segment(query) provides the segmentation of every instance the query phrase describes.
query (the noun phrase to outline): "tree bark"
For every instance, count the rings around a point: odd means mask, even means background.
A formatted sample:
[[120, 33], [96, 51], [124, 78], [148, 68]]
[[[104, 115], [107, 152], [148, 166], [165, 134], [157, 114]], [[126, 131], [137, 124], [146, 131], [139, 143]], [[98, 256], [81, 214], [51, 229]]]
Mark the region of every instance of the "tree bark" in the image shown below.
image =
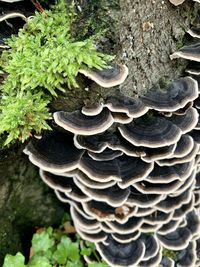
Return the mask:
[[[86, 81], [80, 76], [81, 86], [77, 90], [69, 91], [57, 99], [52, 106], [52, 111], [57, 109], [72, 110], [79, 108], [86, 103], [99, 101], [101, 98], [105, 98], [107, 94], [115, 94], [119, 89], [125, 94], [131, 96], [137, 96], [142, 94], [155, 85], [162, 86], [183, 75], [186, 64], [184, 60], [177, 60], [171, 61], [169, 55], [182, 45], [184, 35], [185, 31], [189, 29], [192, 17], [195, 17], [194, 3], [190, 1], [186, 1], [183, 5], [176, 7], [172, 6], [168, 0], [119, 0], [112, 0], [108, 1], [102, 0], [80, 0], [76, 2], [80, 11], [80, 26], [85, 24], [89, 16], [93, 16], [96, 25], [90, 28], [90, 32], [95, 31], [98, 24], [103, 25], [109, 29], [98, 45], [104, 52], [116, 54], [116, 61], [125, 63], [129, 69], [129, 75], [125, 83], [119, 87], [110, 89], [105, 89], [101, 88], [89, 80]], [[38, 169], [32, 166], [22, 152], [22, 147], [7, 151], [1, 150], [0, 169], [0, 266], [6, 253], [15, 253], [23, 248], [24, 242], [29, 236], [29, 230], [37, 226], [42, 226], [55, 224], [59, 223], [64, 213], [64, 206], [57, 200], [52, 191], [45, 186], [39, 178]]]

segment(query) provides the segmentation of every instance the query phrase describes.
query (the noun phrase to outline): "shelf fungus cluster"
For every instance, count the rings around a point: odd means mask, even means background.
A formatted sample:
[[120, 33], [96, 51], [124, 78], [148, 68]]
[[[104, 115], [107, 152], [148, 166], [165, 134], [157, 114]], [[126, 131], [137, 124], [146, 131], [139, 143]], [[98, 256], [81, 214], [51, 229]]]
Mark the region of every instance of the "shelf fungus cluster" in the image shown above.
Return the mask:
[[[200, 197], [199, 154], [200, 140], [195, 138], [193, 132], [199, 132], [199, 110], [196, 105], [199, 95], [198, 82], [189, 76], [176, 80], [164, 89], [153, 88], [145, 96], [138, 98], [132, 98], [119, 93], [114, 96], [110, 96], [102, 103], [91, 106], [86, 106], [74, 112], [58, 111], [53, 114], [54, 120], [57, 126], [53, 131], [45, 132], [41, 139], [33, 138], [24, 150], [31, 162], [40, 168], [40, 176], [47, 185], [54, 189], [57, 196], [61, 201], [70, 204], [71, 214], [76, 229], [82, 238], [95, 243], [98, 251], [104, 260], [111, 266], [133, 266], [148, 267], [162, 266], [166, 267], [179, 266], [200, 266], [198, 255], [200, 244], [200, 224], [199, 213]], [[95, 83], [104, 80], [108, 84], [113, 80], [128, 74], [126, 67], [114, 65], [112, 70], [95, 73]], [[165, 252], [169, 250], [174, 252], [176, 256], [172, 258]], [[87, 261], [93, 260], [87, 257]]]

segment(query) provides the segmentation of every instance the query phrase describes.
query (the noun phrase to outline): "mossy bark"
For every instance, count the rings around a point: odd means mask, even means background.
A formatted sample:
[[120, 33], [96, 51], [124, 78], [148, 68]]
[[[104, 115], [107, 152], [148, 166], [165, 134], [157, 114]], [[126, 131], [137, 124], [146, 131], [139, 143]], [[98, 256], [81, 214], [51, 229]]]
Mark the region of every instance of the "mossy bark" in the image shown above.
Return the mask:
[[[152, 86], [160, 84], [161, 86], [181, 76], [185, 67], [185, 61], [177, 60], [171, 62], [169, 55], [182, 45], [185, 32], [189, 27], [194, 16], [194, 4], [187, 0], [182, 6], [176, 8], [171, 5], [168, 0], [121, 0], [119, 3], [118, 0], [76, 0], [77, 6], [80, 10], [79, 17], [80, 28], [76, 34], [84, 33], [89, 31], [93, 35], [98, 29], [109, 29], [99, 43], [99, 47], [105, 52], [117, 55], [116, 62], [124, 62], [129, 68], [129, 76], [124, 84], [120, 87], [109, 89], [104, 89], [98, 86], [94, 83], [80, 76], [80, 88], [73, 90], [68, 90], [66, 94], [59, 97], [52, 105], [52, 111], [57, 109], [74, 110], [85, 104], [105, 98], [107, 94], [114, 94], [119, 90], [128, 95], [134, 96], [142, 94]], [[22, 153], [22, 148], [16, 148], [5, 153], [2, 152], [0, 162], [0, 265], [2, 264], [3, 258], [6, 253], [15, 253], [23, 248], [24, 244], [24, 240], [29, 239], [29, 231], [36, 227], [55, 224], [59, 223], [64, 213], [64, 206], [57, 200], [52, 191], [45, 186], [40, 179], [38, 173], [38, 169], [33, 166]], [[85, 26], [87, 30], [83, 32]], [[90, 22], [87, 21], [90, 16]]]
[[33, 166], [27, 159], [20, 149], [14, 149], [14, 151], [6, 151], [6, 155], [2, 150], [0, 164], [0, 266], [2, 266], [4, 255], [8, 253], [14, 254], [18, 251], [22, 251], [28, 253], [27, 249], [30, 245], [31, 236], [35, 227], [42, 227], [52, 225], [59, 225], [66, 209], [56, 198], [52, 190], [49, 189], [41, 180], [38, 173], [38, 169]]

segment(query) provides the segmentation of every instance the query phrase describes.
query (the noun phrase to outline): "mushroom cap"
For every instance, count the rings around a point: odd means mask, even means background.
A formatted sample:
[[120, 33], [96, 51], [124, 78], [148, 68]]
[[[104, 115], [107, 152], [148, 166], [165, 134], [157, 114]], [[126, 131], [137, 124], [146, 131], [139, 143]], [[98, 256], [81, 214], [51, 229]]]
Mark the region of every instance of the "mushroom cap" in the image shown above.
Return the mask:
[[180, 226], [181, 222], [181, 220], [171, 220], [167, 223], [162, 225], [161, 226], [157, 231], [158, 234], [164, 235], [174, 231]]
[[194, 206], [194, 195], [191, 200], [187, 203], [182, 205], [182, 206], [174, 211], [173, 219], [179, 219], [177, 218], [185, 217], [186, 214], [193, 210]]
[[[177, 158], [181, 157], [180, 158], [185, 156], [192, 151], [194, 145], [194, 141], [192, 137], [190, 135], [186, 134], [184, 134], [184, 136], [183, 134], [178, 142], [177, 141], [176, 147], [173, 153], [173, 157]], [[168, 158], [170, 157], [165, 157]]]
[[145, 194], [152, 195], [150, 194], [161, 196], [159, 195], [165, 194], [169, 194], [176, 191], [183, 183], [183, 181], [177, 180], [176, 180], [166, 184], [160, 183], [156, 183], [154, 184], [147, 181], [141, 182], [136, 182], [134, 185], [134, 186], [137, 190], [143, 194]]
[[166, 159], [157, 161], [157, 164], [161, 166], [171, 166], [177, 164], [185, 163], [193, 160], [196, 156], [199, 151], [199, 149], [200, 145], [196, 143], [194, 143], [193, 149], [188, 153], [189, 154], [181, 158], [180, 157], [176, 158]]
[[119, 243], [128, 243], [134, 240], [137, 240], [139, 237], [140, 236], [140, 232], [139, 231], [135, 231], [135, 232], [128, 234], [123, 234], [113, 233], [111, 234], [112, 238], [118, 242]]
[[106, 202], [108, 204], [113, 207], [118, 207], [123, 205], [126, 201], [130, 193], [130, 189], [129, 188], [125, 189], [121, 189], [118, 185], [113, 185], [112, 187], [104, 189], [95, 189], [89, 188], [83, 185], [79, 182], [78, 186], [80, 187], [82, 191], [92, 199], [98, 201], [102, 202]]
[[141, 97], [141, 99], [146, 106], [152, 109], [160, 111], [169, 112], [173, 112], [184, 107], [188, 102], [192, 101], [198, 97], [198, 85], [196, 80], [190, 77], [183, 77], [185, 78], [180, 78], [180, 79], [173, 82], [169, 87], [164, 90], [160, 90], [157, 88], [152, 88], [145, 96]]
[[166, 267], [175, 267], [175, 263], [173, 259], [163, 256], [162, 258], [161, 265], [161, 266]]
[[176, 263], [177, 261], [177, 267], [185, 267], [196, 266], [195, 262], [196, 262], [197, 259], [196, 246], [197, 248], [196, 243], [195, 241], [191, 241], [187, 247], [183, 250], [177, 253], [177, 258]]
[[145, 115], [141, 118], [137, 119], [130, 123], [119, 127], [119, 130], [122, 136], [126, 139], [132, 144], [136, 146], [142, 146], [146, 147], [155, 148], [167, 146], [171, 145], [175, 143], [180, 139], [181, 135], [181, 130], [175, 125], [171, 122], [162, 117], [158, 117], [152, 116], [154, 117], [146, 116]]
[[119, 169], [119, 173], [121, 178], [121, 181], [118, 182], [118, 185], [123, 189], [128, 187], [129, 186], [134, 184], [135, 182], [144, 180], [149, 174], [153, 170], [154, 164], [152, 163], [147, 163], [143, 161], [139, 158], [129, 157], [125, 155], [118, 158], [117, 161]]
[[164, 196], [161, 194], [151, 194], [153, 193], [148, 194], [147, 192], [144, 194], [137, 190], [135, 185], [134, 183], [134, 187], [131, 188], [131, 192], [127, 201], [127, 203], [131, 206], [137, 206], [141, 208], [149, 208], [161, 201], [165, 196]]
[[133, 118], [137, 118], [140, 117], [145, 114], [148, 110], [148, 109], [144, 104], [139, 98], [132, 98], [119, 93], [118, 95], [110, 96], [106, 99], [105, 107], [106, 107], [112, 112], [126, 113], [129, 117]]
[[110, 266], [114, 266], [123, 267], [121, 266], [131, 267], [138, 266], [138, 264], [143, 257], [145, 252], [145, 244], [138, 240], [125, 244], [121, 244], [116, 241], [111, 237], [109, 237], [108, 239], [108, 243], [109, 244], [105, 245], [102, 243], [97, 244], [97, 249], [101, 256], [109, 265]]
[[158, 203], [155, 208], [161, 211], [165, 212], [169, 212], [179, 208], [184, 204], [188, 203], [191, 200], [192, 196], [192, 192], [191, 188], [190, 188], [178, 195], [173, 196], [169, 195], [163, 200]]
[[127, 222], [123, 223], [115, 221], [106, 221], [106, 224], [117, 233], [122, 234], [129, 234], [134, 232], [135, 231], [140, 230], [140, 228], [143, 222], [143, 218], [132, 216], [134, 217], [129, 218], [129, 220]]
[[145, 261], [146, 261], [152, 258], [157, 255], [157, 254], [160, 249], [160, 247], [157, 239], [156, 236], [152, 235], [141, 234], [140, 238], [139, 238], [141, 242], [143, 242], [145, 245], [145, 253], [143, 259]]
[[90, 188], [95, 189], [103, 189], [108, 188], [116, 184], [116, 181], [112, 180], [107, 182], [103, 181], [99, 182], [93, 180], [88, 177], [87, 175], [80, 171], [79, 172], [78, 170], [74, 176], [74, 182], [77, 183], [81, 182], [84, 185]]
[[[175, 150], [177, 146], [177, 144], [171, 144], [173, 145], [163, 147], [155, 148], [143, 148], [145, 152], [145, 156], [141, 155], [141, 159], [146, 162], [148, 163], [153, 162], [157, 160], [161, 160], [169, 157], [173, 155]], [[192, 137], [191, 140], [193, 140]], [[179, 141], [178, 142], [179, 144]]]
[[56, 175], [52, 173], [44, 171], [41, 168], [40, 170], [40, 176], [45, 183], [51, 188], [59, 191], [66, 192], [70, 192], [72, 189], [72, 187], [74, 184], [72, 177], [67, 177]]
[[125, 65], [113, 64], [111, 66], [107, 68], [102, 70], [94, 69], [79, 69], [79, 73], [83, 74], [84, 75], [90, 79], [94, 81], [99, 85], [105, 88], [107, 88], [119, 85], [124, 82], [126, 78], [128, 75], [128, 69]]
[[184, 71], [190, 74], [199, 76], [200, 74], [200, 64], [199, 62], [191, 61], [187, 66], [186, 70]]
[[50, 131], [46, 131], [41, 139], [33, 138], [29, 143], [24, 150], [24, 153], [28, 155], [30, 160], [33, 164], [46, 171], [58, 173], [61, 173], [73, 170], [77, 167], [79, 161], [84, 152], [84, 151], [76, 148], [73, 144], [73, 139], [72, 135], [66, 132]]
[[155, 163], [154, 168], [150, 174], [145, 179], [145, 181], [147, 181], [151, 183], [160, 183], [167, 184], [176, 180], [177, 179], [182, 181], [189, 177], [191, 174], [193, 170], [194, 162], [195, 164], [194, 160], [184, 163], [170, 166], [162, 166], [162, 167], [156, 164]]
[[111, 114], [108, 109], [103, 109], [102, 112], [97, 115], [93, 116], [87, 116], [83, 114], [79, 110], [72, 112], [59, 111], [54, 113], [53, 116], [56, 123], [57, 124], [66, 130], [75, 134], [86, 135], [93, 135], [104, 132], [105, 131], [113, 124], [114, 120]]
[[98, 104], [94, 104], [87, 106], [82, 107], [82, 111], [81, 109], [82, 114], [86, 115], [87, 116], [95, 116], [102, 112], [102, 111], [104, 107], [105, 106], [101, 103], [96, 103]]
[[82, 149], [86, 149], [89, 151], [96, 153], [101, 153], [107, 148], [111, 149], [112, 150], [118, 150], [122, 151], [125, 155], [131, 156], [138, 157], [146, 155], [145, 151], [144, 153], [144, 148], [136, 147], [131, 144], [121, 136], [121, 134], [117, 131], [113, 133], [108, 131], [103, 133], [89, 136], [77, 135], [74, 136], [74, 143], [77, 148]]
[[175, 52], [171, 55], [170, 56], [171, 59], [180, 58], [178, 57], [194, 61], [200, 62], [200, 44], [199, 42], [197, 43], [186, 46], [184, 46], [177, 51]]
[[164, 235], [157, 234], [157, 236], [159, 240], [162, 245], [163, 246], [168, 249], [177, 251], [180, 250], [185, 249], [188, 245], [191, 238], [191, 234], [189, 230], [187, 228], [183, 227], [181, 228], [179, 228], [172, 232]]
[[8, 13], [0, 16], [0, 22], [1, 22], [8, 19], [17, 18], [22, 18], [25, 22], [27, 19], [25, 18], [27, 17], [22, 14], [23, 13], [15, 12], [11, 12], [13, 13]]
[[173, 5], [177, 6], [183, 3], [185, 0], [169, 0]]
[[178, 127], [180, 128], [183, 134], [190, 132], [193, 128], [194, 129], [198, 122], [199, 116], [199, 115], [196, 109], [192, 107], [188, 109], [187, 109], [185, 113], [186, 114], [180, 115], [173, 115], [167, 119], [169, 120]]
[[195, 38], [200, 38], [200, 28], [192, 27], [191, 28], [191, 29], [186, 32], [189, 34], [191, 34], [189, 35]]
[[115, 159], [108, 161], [96, 161], [92, 159], [86, 154], [82, 157], [82, 158], [78, 167], [83, 173], [84, 173], [91, 179], [98, 182], [108, 182], [113, 180], [117, 181], [121, 181], [122, 180], [119, 174], [119, 171], [118, 167], [117, 160]]
[[[92, 200], [87, 203], [83, 203], [83, 208], [86, 214], [88, 214], [93, 217], [102, 222], [108, 221], [112, 221], [114, 220], [118, 222], [124, 223], [128, 221], [129, 217], [130, 217], [135, 213], [136, 207], [131, 207], [126, 204], [116, 208], [111, 206], [106, 203]], [[114, 230], [110, 231], [113, 232], [113, 231]]]
[[149, 267], [160, 266], [159, 263], [161, 262], [162, 256], [162, 248], [161, 248], [154, 257], [151, 258], [145, 261], [141, 261], [139, 266], [142, 267]]
[[122, 155], [123, 153], [122, 151], [118, 150], [113, 150], [109, 148], [105, 148], [102, 152], [98, 153], [90, 152], [89, 150], [88, 154], [93, 160], [100, 161], [107, 161], [112, 160]]

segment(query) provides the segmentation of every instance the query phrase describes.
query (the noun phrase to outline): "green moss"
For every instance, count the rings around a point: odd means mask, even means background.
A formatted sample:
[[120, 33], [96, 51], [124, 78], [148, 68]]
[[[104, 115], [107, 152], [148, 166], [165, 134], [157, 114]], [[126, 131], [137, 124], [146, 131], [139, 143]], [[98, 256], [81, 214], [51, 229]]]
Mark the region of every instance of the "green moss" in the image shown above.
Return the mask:
[[1, 75], [6, 77], [0, 88], [2, 95], [0, 106], [0, 117], [1, 123], [0, 130], [0, 134], [6, 133], [8, 136], [6, 140], [5, 145], [10, 143], [17, 139], [24, 141], [29, 137], [32, 131], [40, 133], [42, 129], [49, 129], [47, 122], [51, 117], [48, 107], [52, 100], [57, 96], [59, 92], [64, 92], [72, 90], [75, 91], [78, 86], [76, 77], [80, 68], [94, 68], [101, 69], [106, 67], [108, 63], [113, 57], [97, 51], [94, 45], [97, 38], [96, 34], [80, 41], [78, 37], [71, 34], [72, 26], [76, 19], [74, 5], [67, 6], [65, 0], [60, 0], [60, 2], [51, 10], [40, 13], [36, 12], [34, 16], [28, 20], [27, 24], [19, 32], [18, 36], [12, 36], [6, 43], [12, 48], [3, 52], [0, 60], [1, 70]]
[[175, 251], [169, 250], [164, 248], [162, 252], [162, 255], [166, 257], [168, 257], [174, 260], [176, 260], [177, 256]]

